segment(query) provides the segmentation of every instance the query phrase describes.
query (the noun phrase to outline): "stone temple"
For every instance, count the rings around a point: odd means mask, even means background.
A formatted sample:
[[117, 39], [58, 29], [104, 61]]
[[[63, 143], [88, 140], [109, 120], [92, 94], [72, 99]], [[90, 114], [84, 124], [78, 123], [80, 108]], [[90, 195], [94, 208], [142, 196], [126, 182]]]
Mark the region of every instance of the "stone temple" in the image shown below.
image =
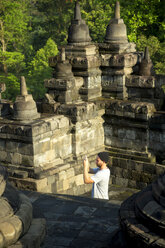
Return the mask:
[[[52, 78], [45, 80], [44, 84], [47, 90], [44, 99], [38, 102], [34, 101], [32, 96], [27, 91], [25, 78], [21, 76], [20, 94], [14, 103], [1, 99], [0, 106], [0, 164], [8, 170], [9, 181], [19, 189], [36, 191], [46, 193], [57, 193], [79, 195], [91, 190], [91, 186], [83, 183], [82, 158], [87, 155], [92, 166], [94, 166], [97, 153], [105, 150], [109, 152], [111, 171], [111, 183], [133, 188], [142, 189], [142, 192], [123, 203], [120, 212], [120, 222], [130, 244], [136, 240], [138, 248], [143, 243], [147, 247], [163, 247], [164, 215], [165, 207], [164, 198], [165, 194], [164, 190], [165, 182], [164, 176], [160, 176], [165, 170], [165, 112], [164, 105], [165, 95], [162, 87], [165, 83], [165, 76], [155, 74], [147, 47], [144, 52], [136, 52], [136, 45], [127, 40], [127, 30], [124, 20], [120, 18], [120, 4], [116, 1], [115, 14], [107, 27], [105, 38], [103, 43], [96, 44], [91, 40], [89, 28], [82, 18], [79, 4], [76, 0], [73, 18], [68, 31], [68, 40], [66, 45], [59, 48], [60, 52], [58, 56], [49, 58], [49, 63], [53, 70]], [[149, 235], [150, 226], [155, 226], [157, 230], [152, 230], [155, 236], [160, 233], [159, 244], [150, 245], [153, 240]], [[0, 84], [1, 92], [5, 90], [5, 84]], [[147, 232], [147, 236], [142, 235]]]

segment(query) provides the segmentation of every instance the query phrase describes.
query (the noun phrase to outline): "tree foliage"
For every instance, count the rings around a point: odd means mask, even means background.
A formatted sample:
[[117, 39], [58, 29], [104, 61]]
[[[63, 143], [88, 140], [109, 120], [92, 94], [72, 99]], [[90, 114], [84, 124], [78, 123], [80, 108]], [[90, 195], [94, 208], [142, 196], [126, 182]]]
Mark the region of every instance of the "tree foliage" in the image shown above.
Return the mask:
[[46, 89], [44, 87], [44, 79], [50, 78], [52, 75], [52, 70], [49, 65], [48, 61], [50, 56], [55, 56], [58, 54], [58, 50], [57, 46], [54, 41], [50, 38], [49, 38], [45, 46], [37, 51], [37, 52], [35, 56], [29, 65], [29, 72], [27, 76], [27, 82], [29, 89], [29, 90], [33, 95], [35, 99], [41, 98], [44, 94], [46, 91]]

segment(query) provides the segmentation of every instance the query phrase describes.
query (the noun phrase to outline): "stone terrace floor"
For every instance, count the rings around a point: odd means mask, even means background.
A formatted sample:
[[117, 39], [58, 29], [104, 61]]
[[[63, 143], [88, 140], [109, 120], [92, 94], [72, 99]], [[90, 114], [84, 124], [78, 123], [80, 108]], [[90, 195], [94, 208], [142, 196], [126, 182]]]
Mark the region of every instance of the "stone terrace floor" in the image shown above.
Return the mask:
[[43, 194], [35, 192], [23, 191], [30, 199], [33, 205], [33, 212], [34, 218], [42, 217], [46, 219], [47, 223], [47, 233], [44, 242], [41, 246], [41, 248], [63, 248], [67, 247], [78, 248], [102, 248], [109, 247], [112, 238], [117, 230], [119, 230], [118, 215], [118, 211], [123, 200], [124, 200], [137, 191], [137, 190], [111, 185], [109, 192], [110, 201], [105, 200], [91, 199], [89, 193], [82, 196], [77, 196], [57, 194]]

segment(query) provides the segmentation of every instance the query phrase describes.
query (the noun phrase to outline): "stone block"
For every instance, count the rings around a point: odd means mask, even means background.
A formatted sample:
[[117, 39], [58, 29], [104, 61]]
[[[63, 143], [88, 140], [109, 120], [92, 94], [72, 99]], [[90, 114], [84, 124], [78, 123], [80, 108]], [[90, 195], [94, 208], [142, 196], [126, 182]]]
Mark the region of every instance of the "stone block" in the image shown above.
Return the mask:
[[50, 150], [50, 137], [45, 138], [44, 140], [40, 140], [39, 143], [40, 153], [43, 153]]
[[76, 186], [84, 185], [84, 183], [83, 174], [81, 174], [76, 176], [75, 175], [74, 179]]
[[75, 176], [76, 176], [82, 173], [83, 169], [82, 164], [80, 165], [76, 164], [76, 166], [74, 166]]
[[123, 169], [118, 167], [113, 167], [113, 175], [115, 175], [117, 177], [122, 177], [123, 173]]
[[69, 127], [69, 118], [65, 117], [62, 117], [58, 119], [58, 126], [61, 130], [61, 128]]
[[115, 184], [125, 186], [123, 187], [128, 187], [128, 179], [117, 177], [115, 179]]
[[0, 142], [0, 151], [5, 151], [6, 149], [6, 141], [1, 139]]
[[66, 177], [68, 178], [76, 176], [75, 175], [75, 173], [74, 168], [68, 168], [70, 169], [66, 170]]
[[135, 130], [126, 130], [126, 138], [135, 140], [136, 134]]
[[156, 165], [154, 164], [148, 164], [150, 163], [146, 164], [145, 162], [144, 167], [143, 171], [146, 173], [153, 174], [155, 174], [156, 170]]
[[31, 167], [35, 165], [34, 164], [35, 157], [26, 155], [22, 155], [22, 160], [21, 164], [26, 167], [27, 165], [27, 167]]
[[48, 179], [46, 178], [44, 178], [42, 179], [34, 181], [36, 182], [36, 189], [38, 192], [42, 192], [42, 189], [46, 187], [47, 187], [48, 183]]
[[[7, 161], [8, 153], [5, 151], [0, 151], [0, 161]], [[10, 163], [10, 160], [9, 161]]]
[[18, 165], [22, 164], [22, 155], [18, 153], [11, 153], [11, 163], [14, 164], [20, 164]]
[[143, 181], [144, 177], [143, 176], [142, 177], [143, 173], [132, 170], [131, 174], [132, 176], [132, 178], [129, 178], [135, 180], [137, 182]]
[[62, 183], [62, 188], [60, 189], [61, 191], [66, 190], [70, 188], [69, 181], [70, 180], [63, 180]]
[[33, 155], [34, 154], [33, 149], [33, 144], [23, 143], [25, 142], [18, 142], [18, 147], [17, 152], [21, 154], [28, 155]]
[[[59, 180], [59, 174], [54, 174], [56, 175], [52, 175], [47, 177], [48, 183], [48, 185], [52, 185], [53, 184], [58, 180]], [[51, 192], [51, 191], [50, 190], [50, 192]]]
[[60, 171], [59, 174], [59, 181], [67, 179], [67, 172], [65, 171]]
[[16, 232], [14, 226], [10, 223], [6, 221], [7, 222], [1, 222], [0, 225], [0, 230], [3, 235], [4, 239], [4, 243], [6, 247], [7, 246], [11, 244], [12, 244], [13, 240], [14, 242]]
[[19, 143], [17, 142], [12, 141], [8, 140], [7, 142], [6, 140], [6, 151], [11, 152], [17, 152], [18, 151], [18, 147]]

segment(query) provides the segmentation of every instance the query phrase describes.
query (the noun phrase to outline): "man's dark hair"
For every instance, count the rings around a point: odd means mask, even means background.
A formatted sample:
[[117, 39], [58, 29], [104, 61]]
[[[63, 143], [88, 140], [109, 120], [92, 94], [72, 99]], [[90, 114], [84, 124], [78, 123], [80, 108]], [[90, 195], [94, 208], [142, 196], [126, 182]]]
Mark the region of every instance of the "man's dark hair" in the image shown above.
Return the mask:
[[98, 157], [103, 161], [106, 163], [108, 163], [109, 159], [109, 155], [108, 152], [100, 152], [99, 154], [98, 152]]

